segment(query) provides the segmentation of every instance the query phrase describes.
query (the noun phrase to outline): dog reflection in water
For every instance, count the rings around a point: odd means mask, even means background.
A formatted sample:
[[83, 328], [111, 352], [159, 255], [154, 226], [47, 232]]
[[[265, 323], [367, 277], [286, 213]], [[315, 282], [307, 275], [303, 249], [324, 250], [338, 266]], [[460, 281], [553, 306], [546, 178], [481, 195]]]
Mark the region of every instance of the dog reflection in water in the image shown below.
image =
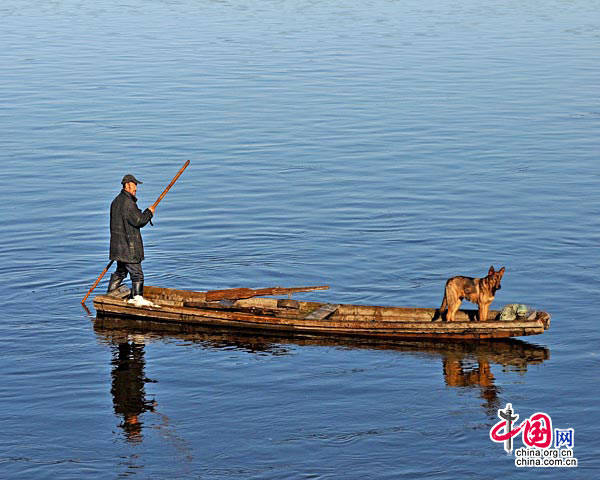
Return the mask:
[[499, 397], [500, 389], [494, 383], [495, 379], [492, 373], [490, 364], [488, 360], [484, 358], [477, 358], [477, 363], [467, 362], [463, 355], [454, 355], [451, 354], [443, 356], [443, 371], [446, 384], [450, 387], [479, 387], [480, 391], [480, 395], [485, 401], [485, 409], [493, 416], [500, 406]]

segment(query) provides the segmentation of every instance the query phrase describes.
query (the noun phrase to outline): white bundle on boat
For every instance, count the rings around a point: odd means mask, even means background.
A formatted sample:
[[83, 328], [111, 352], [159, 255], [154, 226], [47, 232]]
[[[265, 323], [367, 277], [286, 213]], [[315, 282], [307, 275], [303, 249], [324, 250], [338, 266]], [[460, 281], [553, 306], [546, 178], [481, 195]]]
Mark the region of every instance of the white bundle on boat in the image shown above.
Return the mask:
[[128, 299], [128, 303], [132, 304], [137, 307], [153, 307], [160, 308], [159, 306], [139, 295], [137, 295], [132, 299]]

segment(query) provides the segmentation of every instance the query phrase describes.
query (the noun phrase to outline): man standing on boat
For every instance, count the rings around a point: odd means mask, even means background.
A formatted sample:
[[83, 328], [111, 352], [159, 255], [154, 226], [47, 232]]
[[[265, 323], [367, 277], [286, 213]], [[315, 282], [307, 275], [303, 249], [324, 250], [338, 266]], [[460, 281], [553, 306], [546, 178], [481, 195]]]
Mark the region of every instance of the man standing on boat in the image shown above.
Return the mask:
[[129, 272], [132, 284], [130, 302], [140, 306], [153, 305], [149, 301], [143, 298], [143, 290], [144, 278], [141, 263], [144, 259], [144, 250], [140, 229], [152, 220], [155, 208], [151, 206], [142, 212], [138, 207], [136, 195], [137, 185], [143, 183], [130, 174], [126, 174], [121, 181], [123, 188], [111, 204], [110, 215], [110, 259], [117, 262], [117, 269], [111, 276], [107, 294], [118, 288]]

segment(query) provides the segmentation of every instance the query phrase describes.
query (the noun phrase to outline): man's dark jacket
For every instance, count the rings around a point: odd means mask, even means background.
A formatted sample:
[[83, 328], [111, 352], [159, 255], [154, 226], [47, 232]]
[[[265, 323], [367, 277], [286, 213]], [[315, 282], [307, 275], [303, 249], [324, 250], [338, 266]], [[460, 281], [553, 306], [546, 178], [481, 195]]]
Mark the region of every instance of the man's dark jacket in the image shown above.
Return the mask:
[[122, 190], [119, 195], [115, 198], [111, 204], [110, 217], [110, 259], [127, 263], [140, 263], [144, 258], [144, 252], [142, 238], [140, 230], [143, 227], [150, 221], [153, 215], [151, 211], [147, 208], [143, 213], [137, 206], [137, 198], [128, 192]]

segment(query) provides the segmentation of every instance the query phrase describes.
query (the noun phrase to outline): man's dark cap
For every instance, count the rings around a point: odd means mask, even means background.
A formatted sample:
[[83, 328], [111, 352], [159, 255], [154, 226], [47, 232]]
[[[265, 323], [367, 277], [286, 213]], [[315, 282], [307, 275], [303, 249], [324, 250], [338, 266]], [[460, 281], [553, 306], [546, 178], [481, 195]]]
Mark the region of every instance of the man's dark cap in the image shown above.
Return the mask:
[[140, 184], [144, 183], [138, 180], [131, 174], [126, 174], [123, 178], [121, 183], [124, 185], [127, 183], [132, 182], [136, 184]]

